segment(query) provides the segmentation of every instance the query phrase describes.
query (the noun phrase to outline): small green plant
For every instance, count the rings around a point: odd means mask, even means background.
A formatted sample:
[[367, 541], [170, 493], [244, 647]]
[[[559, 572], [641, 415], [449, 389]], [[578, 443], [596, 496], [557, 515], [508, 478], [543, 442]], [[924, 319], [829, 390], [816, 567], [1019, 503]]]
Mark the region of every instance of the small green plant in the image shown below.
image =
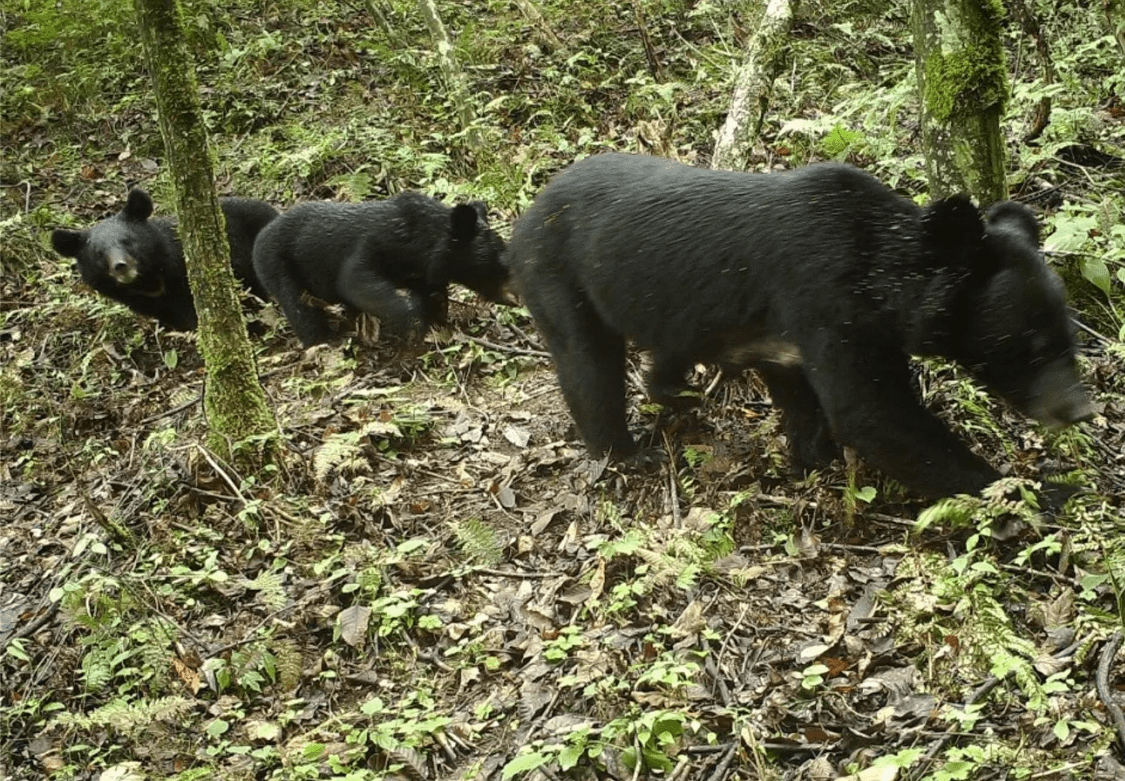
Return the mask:
[[1125, 217], [1125, 201], [1119, 196], [1107, 196], [1098, 204], [1069, 203], [1049, 218], [1048, 225], [1054, 229], [1045, 242], [1045, 248], [1065, 258], [1074, 260], [1082, 277], [1102, 294], [1097, 303], [1104, 308], [1106, 315], [1116, 326], [1117, 340], [1125, 340]]
[[829, 668], [823, 664], [818, 663], [809, 666], [796, 675], [801, 679], [801, 687], [808, 692], [822, 685], [825, 680], [824, 676], [829, 672]]
[[561, 662], [568, 658], [571, 651], [586, 644], [586, 640], [580, 627], [570, 625], [562, 628], [557, 637], [549, 641], [543, 652], [544, 659], [556, 663]]
[[405, 749], [418, 749], [430, 744], [434, 738], [452, 720], [447, 716], [435, 713], [436, 703], [433, 696], [423, 688], [407, 696], [405, 700], [392, 708], [379, 697], [374, 697], [361, 704], [359, 711], [371, 721], [365, 728], [355, 736], [355, 742], [361, 743], [367, 741], [386, 751]]
[[[670, 772], [675, 765], [674, 756], [676, 746], [684, 735], [698, 733], [700, 725], [684, 713], [672, 710], [658, 710], [649, 712], [637, 712], [612, 720], [598, 731], [587, 725], [576, 726], [561, 743], [537, 742], [528, 750], [509, 761], [502, 770], [501, 779], [510, 779], [544, 766], [555, 765], [563, 772], [578, 767], [585, 760], [598, 767], [602, 756], [608, 752], [615, 752], [626, 767], [637, 773], [644, 771]], [[709, 741], [714, 742], [714, 735], [708, 735]]]
[[401, 590], [374, 600], [371, 606], [373, 616], [376, 620], [376, 633], [378, 637], [388, 637], [414, 625], [417, 618], [415, 612], [419, 605], [416, 596], [417, 592]]
[[861, 150], [865, 143], [865, 136], [861, 131], [851, 130], [838, 123], [824, 136], [819, 141], [820, 150], [825, 157], [840, 162], [845, 161], [853, 150]]
[[849, 464], [847, 468], [847, 485], [844, 489], [843, 495], [846, 512], [846, 518], [849, 523], [853, 522], [860, 502], [868, 505], [877, 497], [877, 489], [871, 486], [858, 487], [856, 469], [854, 464]]
[[267, 642], [263, 640], [233, 650], [228, 656], [211, 658], [205, 661], [202, 669], [204, 673], [212, 675], [220, 692], [228, 692], [233, 689], [240, 692], [262, 693], [263, 686], [277, 681], [278, 674], [277, 659], [269, 649]]
[[503, 559], [503, 542], [500, 536], [494, 528], [477, 518], [466, 518], [452, 524], [454, 533], [467, 559], [475, 564], [492, 567], [500, 563]]

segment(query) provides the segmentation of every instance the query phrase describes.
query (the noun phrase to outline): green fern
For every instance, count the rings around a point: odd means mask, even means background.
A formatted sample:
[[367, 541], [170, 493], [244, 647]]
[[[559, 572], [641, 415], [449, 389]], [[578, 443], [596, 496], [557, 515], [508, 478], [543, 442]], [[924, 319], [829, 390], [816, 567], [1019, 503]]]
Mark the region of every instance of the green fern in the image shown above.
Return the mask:
[[1037, 652], [1033, 643], [1017, 634], [1004, 607], [993, 597], [991, 588], [979, 583], [966, 594], [971, 618], [963, 623], [961, 642], [990, 665], [990, 674], [1002, 679], [1011, 675], [1028, 700], [1027, 707], [1035, 711], [1042, 711], [1048, 700], [1032, 664]]
[[280, 574], [275, 572], [262, 572], [255, 579], [245, 581], [246, 588], [260, 592], [261, 600], [268, 609], [276, 611], [285, 606], [288, 598], [283, 588], [283, 583]]
[[918, 534], [933, 525], [940, 524], [954, 529], [966, 527], [975, 524], [978, 528], [985, 529], [994, 521], [1004, 516], [1012, 515], [1030, 523], [1035, 523], [1038, 509], [1032, 483], [1021, 478], [1009, 477], [998, 480], [983, 490], [981, 496], [955, 496], [940, 500], [920, 513], [913, 528], [913, 533]]
[[113, 679], [113, 660], [117, 657], [118, 648], [103, 646], [99, 647], [95, 646], [89, 649], [83, 657], [81, 665], [83, 682], [86, 689], [93, 691], [99, 691]]
[[1103, 551], [1105, 558], [1105, 566], [1115, 593], [1117, 608], [1117, 617], [1125, 628], [1125, 537], [1119, 534], [1114, 537], [1107, 538], [1103, 544]]
[[84, 731], [108, 728], [127, 733], [134, 733], [152, 728], [153, 722], [160, 721], [173, 721], [195, 710], [199, 706], [195, 700], [176, 696], [171, 696], [149, 701], [128, 702], [121, 699], [114, 700], [88, 714], [79, 714], [63, 713], [54, 718], [51, 725], [71, 727]]
[[275, 638], [271, 643], [276, 660], [278, 684], [282, 691], [292, 691], [300, 682], [303, 671], [303, 658], [299, 645], [291, 638]]
[[694, 589], [698, 583], [699, 577], [702, 571], [701, 567], [695, 564], [687, 564], [679, 574], [675, 581], [676, 587], [684, 591], [688, 591]]
[[967, 525], [972, 518], [974, 513], [981, 505], [981, 501], [977, 497], [956, 496], [940, 500], [927, 508], [920, 513], [913, 527], [913, 534], [919, 534], [931, 526], [937, 524], [957, 528]]
[[494, 529], [478, 519], [470, 518], [453, 524], [453, 531], [467, 558], [471, 561], [487, 566], [493, 566], [503, 561], [503, 543]]
[[362, 457], [362, 451], [360, 446], [361, 432], [351, 431], [330, 435], [315, 453], [313, 461], [314, 473], [318, 481], [323, 482], [334, 472], [343, 471], [357, 473], [367, 468], [367, 463]]
[[[960, 570], [944, 556], [927, 553], [915, 553], [904, 558], [896, 574], [903, 579], [901, 587], [887, 594], [886, 599], [900, 607], [901, 623], [897, 631], [899, 638], [908, 642], [931, 643], [934, 636], [956, 635], [960, 645], [959, 662], [975, 668], [961, 672], [963, 677], [979, 681], [985, 671], [999, 678], [1013, 680], [1026, 699], [1026, 708], [1041, 713], [1048, 705], [1049, 695], [1045, 692], [1033, 665], [1037, 652], [1033, 642], [1020, 634], [997, 595], [1009, 593], [1005, 577], [985, 561], [980, 561], [981, 566]], [[934, 611], [935, 605], [952, 606], [952, 611]]]

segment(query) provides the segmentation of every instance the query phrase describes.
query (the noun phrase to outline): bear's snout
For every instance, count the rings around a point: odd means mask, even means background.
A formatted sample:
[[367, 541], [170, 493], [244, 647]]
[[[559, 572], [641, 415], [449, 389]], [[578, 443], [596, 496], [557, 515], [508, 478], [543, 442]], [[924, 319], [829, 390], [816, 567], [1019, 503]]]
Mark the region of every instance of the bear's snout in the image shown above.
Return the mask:
[[1068, 357], [1061, 357], [1047, 365], [1036, 381], [1033, 395], [1026, 411], [1032, 417], [1049, 428], [1059, 428], [1076, 423], [1091, 420], [1094, 414], [1094, 408], [1082, 386], [1074, 362]]
[[118, 284], [127, 285], [133, 283], [138, 276], [136, 260], [120, 248], [115, 248], [107, 254], [107, 272]]

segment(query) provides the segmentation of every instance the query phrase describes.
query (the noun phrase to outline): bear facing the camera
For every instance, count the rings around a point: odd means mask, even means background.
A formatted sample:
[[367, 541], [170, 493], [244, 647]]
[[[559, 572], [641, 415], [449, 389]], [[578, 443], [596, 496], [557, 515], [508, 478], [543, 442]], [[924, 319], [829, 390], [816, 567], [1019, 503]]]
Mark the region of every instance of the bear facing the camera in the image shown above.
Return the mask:
[[[84, 230], [55, 229], [51, 238], [53, 247], [61, 256], [74, 258], [81, 278], [97, 292], [126, 305], [136, 313], [154, 318], [168, 328], [185, 331], [195, 330], [198, 323], [182, 249], [176, 230], [176, 220], [170, 217], [150, 219], [154, 206], [151, 198], [143, 189], [132, 189], [121, 212]], [[253, 272], [252, 253], [255, 240], [261, 230], [279, 214], [274, 207], [262, 201], [242, 198], [223, 198], [219, 201], [224, 214], [233, 270], [236, 280], [263, 299], [267, 293]]]

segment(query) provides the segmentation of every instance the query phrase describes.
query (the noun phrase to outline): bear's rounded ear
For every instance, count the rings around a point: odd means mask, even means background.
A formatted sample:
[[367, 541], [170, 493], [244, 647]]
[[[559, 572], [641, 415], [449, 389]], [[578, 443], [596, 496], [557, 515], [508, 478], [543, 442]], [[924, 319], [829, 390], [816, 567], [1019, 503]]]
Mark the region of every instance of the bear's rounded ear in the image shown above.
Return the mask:
[[451, 235], [454, 240], [471, 240], [477, 233], [478, 221], [480, 217], [476, 208], [470, 204], [461, 204], [454, 206], [451, 215]]
[[152, 213], [154, 208], [152, 199], [147, 192], [139, 188], [135, 188], [130, 191], [127, 202], [122, 212], [125, 218], [140, 221], [146, 221]]
[[51, 239], [52, 246], [57, 253], [65, 257], [77, 257], [86, 242], [86, 231], [76, 231], [64, 229], [57, 229], [52, 232]]
[[1038, 222], [1033, 212], [1025, 205], [1012, 201], [1004, 201], [995, 204], [989, 208], [986, 218], [988, 228], [996, 227], [1017, 232], [1023, 234], [1029, 241], [1038, 246], [1040, 237]]
[[984, 239], [985, 226], [977, 209], [967, 195], [956, 195], [930, 204], [923, 212], [922, 220], [925, 245], [946, 265], [976, 267]]

